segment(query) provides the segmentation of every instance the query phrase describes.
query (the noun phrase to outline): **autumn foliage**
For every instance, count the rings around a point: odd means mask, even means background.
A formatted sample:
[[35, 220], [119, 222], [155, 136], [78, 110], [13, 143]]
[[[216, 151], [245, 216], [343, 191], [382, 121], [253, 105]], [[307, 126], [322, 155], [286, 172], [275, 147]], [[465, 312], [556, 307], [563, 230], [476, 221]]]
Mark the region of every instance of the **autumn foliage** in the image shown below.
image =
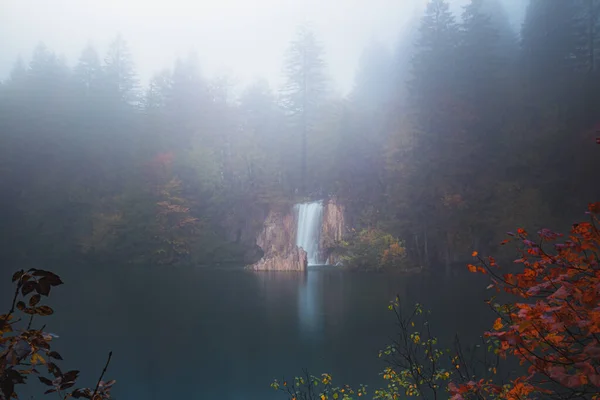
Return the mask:
[[404, 270], [407, 266], [406, 248], [403, 242], [389, 233], [377, 228], [369, 228], [358, 231], [353, 231], [349, 238], [345, 241], [340, 242], [338, 250], [343, 254], [341, 258], [346, 268], [358, 270], [375, 270], [379, 271], [383, 270], [392, 271]]
[[[475, 250], [471, 255], [480, 261], [467, 266], [470, 272], [488, 274], [492, 283], [487, 287], [510, 299], [499, 305], [494, 298], [487, 301], [497, 314], [490, 331], [485, 332], [482, 342], [487, 346], [476, 345], [484, 354], [484, 359], [476, 362], [465, 353], [457, 336], [453, 350], [440, 348], [437, 338], [433, 336], [429, 322], [419, 317], [426, 315], [419, 304], [406, 315], [398, 297], [387, 307], [395, 313], [398, 327], [398, 337], [378, 355], [388, 364], [381, 375], [386, 382], [386, 387], [374, 391], [373, 399], [395, 400], [407, 397], [418, 397], [428, 399], [450, 398], [454, 400], [487, 399], [525, 400], [534, 399], [600, 399], [600, 229], [600, 203], [589, 204], [589, 221], [574, 224], [568, 237], [545, 229], [539, 230], [535, 239], [521, 227], [501, 244], [515, 243], [520, 256], [515, 261], [517, 272], [504, 272], [493, 257], [484, 258]], [[337, 399], [341, 395], [327, 386], [322, 386], [318, 378], [312, 378], [318, 384], [312, 385], [310, 380], [297, 381], [289, 388], [287, 381], [283, 386], [288, 398], [296, 400]], [[519, 361], [521, 370], [507, 375], [498, 371], [509, 368], [507, 357]], [[283, 390], [276, 380], [274, 388]], [[344, 392], [352, 398], [356, 392]]]
[[454, 400], [474, 398], [522, 399], [545, 398], [565, 399], [569, 398], [588, 399], [600, 399], [600, 298], [600, 235], [599, 226], [600, 202], [589, 205], [589, 221], [574, 224], [566, 240], [558, 241], [564, 236], [545, 229], [539, 231], [535, 240], [525, 229], [518, 229], [516, 233], [509, 233], [510, 238], [502, 243], [516, 242], [521, 256], [514, 262], [523, 266], [518, 273], [503, 273], [493, 257], [483, 258], [474, 253], [479, 260], [479, 265], [468, 265], [470, 271], [491, 274], [491, 287], [518, 297], [517, 301], [502, 305], [492, 305], [498, 314], [491, 331], [485, 333], [498, 344], [497, 353], [503, 358], [514, 355], [526, 369], [527, 373], [502, 386], [490, 380], [472, 380], [459, 385], [451, 384], [449, 388]]
[[[94, 388], [86, 388], [72, 389], [75, 385], [79, 374], [79, 370], [62, 371], [57, 363], [64, 358], [51, 348], [53, 339], [57, 336], [45, 330], [45, 326], [34, 328], [34, 319], [47, 316], [55, 313], [50, 306], [41, 304], [43, 299], [49, 296], [52, 288], [63, 284], [62, 279], [52, 272], [36, 269], [16, 271], [12, 279], [16, 286], [10, 310], [6, 314], [0, 315], [0, 400], [17, 399], [18, 385], [27, 383], [28, 377], [35, 376], [48, 387], [44, 394], [57, 393], [61, 400], [82, 398], [92, 400], [107, 400], [111, 398], [111, 390], [115, 380], [105, 382], [103, 378], [113, 353], [109, 353], [108, 360]], [[20, 328], [17, 327], [20, 322], [24, 325]]]

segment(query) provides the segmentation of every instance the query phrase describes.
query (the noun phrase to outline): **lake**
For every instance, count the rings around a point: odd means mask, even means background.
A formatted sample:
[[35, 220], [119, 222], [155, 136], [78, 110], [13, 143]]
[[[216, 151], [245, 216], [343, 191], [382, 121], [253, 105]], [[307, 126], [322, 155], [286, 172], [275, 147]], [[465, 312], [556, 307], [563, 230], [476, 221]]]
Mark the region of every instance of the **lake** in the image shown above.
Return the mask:
[[[466, 273], [451, 277], [419, 275], [408, 276], [344, 272], [334, 268], [318, 267], [303, 273], [200, 269], [130, 268], [104, 270], [87, 268], [58, 271], [66, 284], [54, 289], [48, 302], [56, 311], [54, 315], [46, 318], [47, 330], [60, 335], [54, 345], [64, 358], [60, 365], [64, 370], [81, 369], [80, 386], [94, 386], [110, 350], [114, 354], [106, 377], [118, 379], [113, 393], [118, 400], [184, 398], [207, 399], [285, 399], [268, 386], [274, 378], [289, 378], [301, 374], [304, 367], [314, 374], [329, 372], [337, 383], [368, 384], [371, 392], [384, 384], [378, 374], [386, 364], [376, 356], [394, 335], [394, 316], [386, 307], [397, 293], [404, 304], [411, 305], [417, 302], [432, 310], [431, 321], [433, 330], [443, 343], [449, 343], [457, 331], [465, 341], [475, 340], [493, 321], [493, 316], [483, 301], [488, 295], [485, 278]], [[7, 309], [11, 295], [6, 282], [2, 282], [3, 303]], [[12, 273], [5, 270], [3, 280], [8, 281]]]

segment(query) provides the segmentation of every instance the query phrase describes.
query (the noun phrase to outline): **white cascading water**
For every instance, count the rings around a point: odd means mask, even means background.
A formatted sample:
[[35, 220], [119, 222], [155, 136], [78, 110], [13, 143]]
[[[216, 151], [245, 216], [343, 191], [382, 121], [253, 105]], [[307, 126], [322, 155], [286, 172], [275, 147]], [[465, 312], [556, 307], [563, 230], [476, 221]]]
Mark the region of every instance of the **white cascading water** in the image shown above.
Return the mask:
[[323, 205], [323, 201], [316, 201], [316, 202], [296, 204], [294, 208], [297, 214], [297, 224], [296, 245], [306, 251], [307, 257], [308, 265], [318, 265], [322, 264], [319, 255], [319, 247], [320, 235], [322, 227]]

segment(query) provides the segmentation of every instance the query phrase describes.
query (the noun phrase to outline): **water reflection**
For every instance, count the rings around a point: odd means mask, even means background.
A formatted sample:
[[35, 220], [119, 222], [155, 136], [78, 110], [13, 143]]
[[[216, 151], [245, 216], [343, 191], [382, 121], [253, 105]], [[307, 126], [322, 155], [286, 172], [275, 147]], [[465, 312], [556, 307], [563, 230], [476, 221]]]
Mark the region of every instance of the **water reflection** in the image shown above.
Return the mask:
[[[305, 368], [314, 373], [331, 372], [340, 383], [380, 385], [378, 373], [383, 366], [376, 353], [388, 343], [395, 330], [393, 319], [385, 305], [398, 293], [408, 305], [420, 301], [433, 309], [432, 321], [436, 331], [451, 338], [456, 330], [480, 332], [490, 325], [480, 310], [487, 311], [480, 288], [485, 292], [485, 284], [470, 281], [464, 277], [437, 280], [424, 276], [411, 277], [348, 273], [319, 267], [304, 273], [274, 272], [222, 271], [196, 269], [121, 269], [108, 272], [99, 269], [58, 271], [66, 284], [52, 293], [49, 303], [57, 312], [47, 319], [48, 328], [60, 335], [55, 348], [66, 359], [60, 366], [81, 369], [81, 384], [94, 383], [108, 352], [112, 350], [114, 354], [107, 376], [119, 380], [114, 390], [117, 398], [170, 398], [187, 397], [233, 399], [241, 398], [280, 399], [268, 386], [272, 379], [293, 376]], [[0, 281], [0, 294], [4, 294], [4, 304], [10, 301], [11, 288], [7, 286], [8, 277]], [[30, 398], [23, 391], [21, 398]]]
[[299, 290], [297, 303], [298, 305], [298, 316], [300, 328], [305, 337], [315, 339], [319, 338], [319, 333], [323, 328], [323, 314], [319, 296], [323, 294], [320, 287], [322, 274], [315, 270], [311, 270], [306, 273], [306, 278], [299, 283]]

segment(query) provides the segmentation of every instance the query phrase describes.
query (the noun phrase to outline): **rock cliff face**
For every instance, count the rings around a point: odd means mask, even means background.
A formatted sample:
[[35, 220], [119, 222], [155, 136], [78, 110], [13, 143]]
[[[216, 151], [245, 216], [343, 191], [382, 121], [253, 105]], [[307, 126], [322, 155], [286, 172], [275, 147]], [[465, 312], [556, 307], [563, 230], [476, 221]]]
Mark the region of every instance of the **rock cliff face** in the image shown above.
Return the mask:
[[297, 227], [294, 215], [291, 209], [285, 211], [271, 210], [265, 220], [263, 228], [258, 237], [256, 243], [263, 250], [264, 254], [263, 258], [256, 263], [250, 266], [250, 269], [257, 270], [305, 271], [307, 266], [307, 257], [306, 252], [295, 245], [295, 239]]
[[232, 250], [231, 246], [226, 250], [231, 253], [234, 249], [242, 253], [234, 255], [246, 265], [255, 263], [263, 257], [263, 250], [256, 244], [258, 234], [262, 231], [264, 222], [268, 214], [269, 208], [263, 205], [253, 205], [245, 204], [243, 205], [238, 205], [229, 210], [229, 212], [221, 218], [224, 231], [228, 242], [236, 246]]
[[323, 211], [322, 232], [321, 230], [320, 243], [321, 259], [326, 261], [329, 265], [335, 265], [339, 263], [339, 258], [336, 254], [335, 249], [337, 245], [344, 237], [346, 229], [346, 224], [344, 216], [344, 208], [334, 197], [325, 202]]

